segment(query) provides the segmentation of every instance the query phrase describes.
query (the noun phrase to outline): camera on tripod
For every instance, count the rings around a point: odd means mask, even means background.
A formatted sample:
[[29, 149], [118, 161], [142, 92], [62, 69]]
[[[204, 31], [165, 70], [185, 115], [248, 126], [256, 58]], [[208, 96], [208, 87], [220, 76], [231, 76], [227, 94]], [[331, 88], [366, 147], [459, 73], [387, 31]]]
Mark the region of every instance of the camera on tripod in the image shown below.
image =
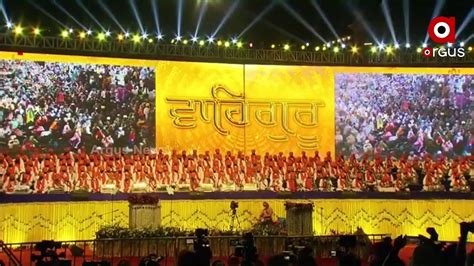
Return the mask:
[[233, 214], [235, 214], [237, 210], [238, 206], [239, 208], [239, 203], [235, 201], [231, 201], [230, 205], [230, 209], [231, 209]]

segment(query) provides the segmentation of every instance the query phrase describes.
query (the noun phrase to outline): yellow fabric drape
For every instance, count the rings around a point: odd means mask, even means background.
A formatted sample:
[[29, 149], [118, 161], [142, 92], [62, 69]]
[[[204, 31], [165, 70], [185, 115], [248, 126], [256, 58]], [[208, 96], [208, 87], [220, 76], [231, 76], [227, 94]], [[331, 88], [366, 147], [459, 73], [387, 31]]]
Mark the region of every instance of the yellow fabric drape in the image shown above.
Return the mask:
[[[426, 227], [432, 226], [436, 228], [441, 239], [455, 241], [459, 238], [459, 222], [474, 220], [474, 200], [353, 200], [329, 199], [327, 200], [310, 200], [314, 203], [315, 209], [313, 215], [313, 227], [316, 235], [331, 234], [333, 230], [338, 233], [352, 233], [360, 226], [367, 234], [388, 233], [394, 236], [401, 234], [414, 235], [425, 234]], [[128, 226], [128, 203], [124, 201], [106, 202], [67, 202], [12, 204], [0, 204], [0, 239], [8, 243], [15, 243], [48, 239], [63, 240], [76, 240], [93, 239], [97, 230], [104, 225], [118, 224], [124, 226]], [[162, 201], [162, 225], [191, 229], [202, 227], [228, 230], [230, 221], [230, 200], [177, 200], [173, 201]], [[262, 200], [239, 200], [240, 205], [238, 213], [241, 229], [248, 229], [257, 219], [262, 209]], [[273, 209], [276, 217], [286, 217], [284, 200], [266, 200]]]

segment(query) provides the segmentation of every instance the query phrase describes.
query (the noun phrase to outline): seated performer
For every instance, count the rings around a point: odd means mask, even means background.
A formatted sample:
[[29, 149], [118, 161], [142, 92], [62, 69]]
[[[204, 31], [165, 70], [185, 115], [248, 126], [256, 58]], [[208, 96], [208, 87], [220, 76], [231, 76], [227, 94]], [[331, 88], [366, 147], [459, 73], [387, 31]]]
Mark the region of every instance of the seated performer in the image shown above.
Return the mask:
[[263, 202], [263, 206], [264, 208], [261, 213], [260, 216], [260, 221], [263, 223], [272, 223], [273, 211], [272, 209], [267, 202]]

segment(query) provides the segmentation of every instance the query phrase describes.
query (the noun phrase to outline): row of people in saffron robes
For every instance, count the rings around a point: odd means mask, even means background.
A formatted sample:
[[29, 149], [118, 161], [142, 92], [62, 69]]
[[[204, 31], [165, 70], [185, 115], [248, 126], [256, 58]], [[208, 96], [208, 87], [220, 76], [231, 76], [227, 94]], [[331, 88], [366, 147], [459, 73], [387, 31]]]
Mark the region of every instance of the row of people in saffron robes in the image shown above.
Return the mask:
[[173, 151], [167, 153], [160, 150], [155, 153], [145, 154], [105, 154], [95, 153], [89, 154], [81, 151], [57, 154], [53, 153], [23, 154], [0, 154], [0, 190], [10, 193], [20, 191], [28, 193], [45, 193], [52, 190], [67, 191], [83, 190], [99, 193], [104, 186], [112, 187], [122, 192], [131, 192], [135, 184], [144, 185], [148, 191], [155, 191], [172, 186], [181, 190], [198, 191], [205, 187], [212, 191], [237, 190], [308, 191], [407, 191], [412, 186], [422, 186], [423, 191], [469, 191], [469, 182], [473, 172], [473, 156], [448, 159], [443, 157], [432, 158], [429, 154], [422, 158], [414, 157], [403, 157], [396, 159], [389, 156], [384, 158], [376, 155], [374, 159], [367, 156], [358, 159], [353, 155], [348, 158], [341, 156], [335, 158], [329, 153], [323, 156], [316, 152], [310, 156], [304, 152], [298, 155], [291, 153], [286, 155], [282, 153], [260, 155], [254, 151], [250, 154], [215, 151], [198, 154], [197, 150], [190, 153]]

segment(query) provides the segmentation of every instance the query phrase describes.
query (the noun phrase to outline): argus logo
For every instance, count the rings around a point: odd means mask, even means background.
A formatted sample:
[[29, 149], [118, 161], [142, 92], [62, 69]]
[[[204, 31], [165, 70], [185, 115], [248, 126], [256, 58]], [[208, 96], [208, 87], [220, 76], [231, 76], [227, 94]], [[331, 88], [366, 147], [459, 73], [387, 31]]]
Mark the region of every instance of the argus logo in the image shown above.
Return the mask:
[[[455, 17], [444, 17], [440, 16], [431, 20], [428, 27], [428, 34], [431, 40], [436, 43], [440, 44], [455, 43], [455, 36], [456, 32], [455, 25]], [[465, 57], [465, 51], [463, 47], [457, 48], [447, 48], [443, 47], [437, 48], [425, 47], [422, 51], [422, 55], [426, 57]]]
[[440, 16], [431, 20], [428, 27], [428, 34], [432, 41], [440, 44], [451, 43], [455, 43], [455, 17], [444, 17]]

